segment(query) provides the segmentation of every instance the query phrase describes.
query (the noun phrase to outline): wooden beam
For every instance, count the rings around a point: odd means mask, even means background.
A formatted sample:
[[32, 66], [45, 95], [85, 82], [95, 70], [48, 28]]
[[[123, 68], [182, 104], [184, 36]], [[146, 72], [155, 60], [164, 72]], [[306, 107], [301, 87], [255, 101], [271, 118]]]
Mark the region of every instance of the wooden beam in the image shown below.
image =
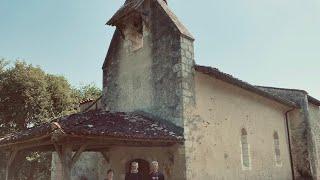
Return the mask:
[[184, 141], [185, 140], [180, 140], [178, 141], [174, 140], [170, 140], [152, 139], [145, 139], [127, 138], [128, 139], [120, 138], [113, 138], [106, 136], [90, 136], [72, 135], [68, 135], [66, 136], [70, 139], [73, 138], [77, 138], [85, 140], [93, 140], [103, 142], [109, 141], [118, 142], [135, 142], [148, 144], [152, 143], [163, 144], [174, 143], [172, 144], [183, 143]]
[[50, 145], [44, 145], [39, 147], [35, 147], [31, 148], [23, 149], [24, 152], [54, 152], [56, 151], [54, 145], [52, 144], [48, 144]]
[[61, 162], [62, 160], [62, 149], [56, 142], [52, 142], [54, 146], [55, 150], [57, 153], [60, 160]]
[[10, 153], [9, 158], [7, 163], [6, 170], [6, 180], [10, 180], [12, 177], [12, 164], [18, 152], [18, 151], [19, 150], [15, 149], [11, 152]]
[[50, 138], [44, 138], [40, 139], [35, 139], [32, 141], [27, 141], [14, 144], [11, 144], [7, 146], [4, 146], [0, 147], [0, 149], [2, 149], [6, 151], [11, 151], [11, 149], [17, 149], [18, 151], [28, 149], [37, 148], [42, 146], [46, 146], [47, 145], [52, 144], [50, 140]]
[[108, 153], [103, 151], [100, 152], [108, 164], [110, 162], [110, 158]]
[[71, 166], [73, 166], [78, 160], [83, 151], [88, 147], [88, 143], [84, 143], [86, 144], [83, 144], [73, 156], [72, 158], [72, 162]]
[[86, 137], [80, 136], [82, 137], [71, 135], [73, 136], [67, 136], [69, 137], [69, 141], [73, 144], [77, 146], [80, 145], [89, 141], [91, 145], [86, 149], [96, 149], [102, 147], [121, 146], [140, 147], [164, 147], [173, 146], [171, 145], [179, 144], [178, 142], [168, 141], [154, 141], [150, 140], [148, 141], [144, 140], [140, 141], [135, 139], [129, 140], [127, 140], [103, 137]]

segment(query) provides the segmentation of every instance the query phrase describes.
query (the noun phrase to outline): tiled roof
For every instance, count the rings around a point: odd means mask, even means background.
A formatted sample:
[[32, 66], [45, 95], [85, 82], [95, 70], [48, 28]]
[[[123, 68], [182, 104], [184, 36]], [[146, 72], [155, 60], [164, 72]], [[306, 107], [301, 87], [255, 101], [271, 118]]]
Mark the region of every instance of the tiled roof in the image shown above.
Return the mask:
[[183, 142], [183, 129], [176, 126], [171, 123], [164, 120], [157, 120], [135, 113], [110, 112], [104, 111], [90, 111], [88, 112], [75, 114], [57, 119], [49, 123], [46, 123], [40, 126], [29, 129], [22, 132], [7, 135], [7, 136], [0, 138], [0, 145], [19, 142], [45, 136], [50, 136], [54, 130], [59, 129], [66, 135], [70, 135], [83, 136], [116, 138], [126, 140], [134, 139], [137, 140], [160, 140], [174, 142]]
[[134, 11], [137, 11], [142, 4], [143, 4], [144, 0], [126, 0], [125, 4], [119, 9], [107, 23], [107, 25], [116, 25], [116, 21], [117, 21], [130, 13]]
[[87, 99], [84, 99], [80, 101], [80, 104], [85, 104], [91, 102], [95, 101], [93, 100], [95, 99], [89, 99], [91, 98]]
[[236, 78], [231, 75], [220, 71], [216, 68], [210, 67], [205, 66], [195, 65], [195, 70], [202, 73], [206, 74], [215, 78], [226, 82], [252, 92], [258, 94], [262, 96], [273, 100], [290, 107], [298, 107], [296, 103], [293, 102], [280, 97], [281, 96], [274, 95], [266, 92], [246, 82]]
[[[114, 15], [106, 24], [109, 25], [116, 26], [117, 22], [117, 21], [126, 16], [132, 12], [137, 11], [139, 11], [139, 9], [144, 2], [144, 0], [127, 0], [125, 3]], [[194, 38], [190, 32], [188, 30], [179, 20], [176, 15], [172, 12], [168, 6], [166, 1], [162, 0], [152, 0], [156, 3], [158, 3], [163, 10], [165, 14], [167, 14], [170, 19], [175, 25], [181, 34], [193, 40], [194, 40]]]
[[317, 99], [309, 95], [308, 94], [308, 98], [309, 102], [318, 106], [320, 106], [320, 100]]
[[320, 106], [320, 100], [317, 99], [309, 95], [308, 96], [308, 92], [304, 90], [299, 89], [285, 88], [274, 87], [262, 86], [255, 86], [263, 90], [264, 89], [272, 89], [286, 91], [293, 91], [300, 92], [306, 95], [307, 95], [308, 100], [309, 102], [318, 106]]
[[154, 0], [157, 1], [164, 11], [168, 16], [171, 20], [176, 26], [181, 34], [188, 38], [192, 39], [193, 41], [194, 39], [193, 35], [189, 32], [189, 31], [182, 23], [178, 18], [172, 11], [166, 3], [162, 0]]

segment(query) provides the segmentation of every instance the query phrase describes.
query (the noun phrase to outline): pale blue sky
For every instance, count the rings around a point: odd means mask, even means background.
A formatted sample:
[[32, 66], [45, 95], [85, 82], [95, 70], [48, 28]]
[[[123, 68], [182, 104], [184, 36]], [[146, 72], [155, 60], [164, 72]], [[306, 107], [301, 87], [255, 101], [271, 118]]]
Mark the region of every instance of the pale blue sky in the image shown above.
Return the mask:
[[[252, 84], [303, 89], [309, 91], [311, 95], [320, 98], [320, 0], [198, 0], [194, 1], [184, 0], [169, 0], [169, 5], [180, 19], [189, 29], [195, 37], [195, 57], [198, 64], [216, 67]], [[102, 74], [101, 68], [114, 28], [105, 26], [105, 23], [122, 4], [125, 0], [30, 0], [26, 1], [18, 0], [0, 0], [0, 56], [12, 60], [19, 58], [35, 65], [39, 65], [48, 72], [63, 75], [74, 85], [93, 82], [101, 88]]]

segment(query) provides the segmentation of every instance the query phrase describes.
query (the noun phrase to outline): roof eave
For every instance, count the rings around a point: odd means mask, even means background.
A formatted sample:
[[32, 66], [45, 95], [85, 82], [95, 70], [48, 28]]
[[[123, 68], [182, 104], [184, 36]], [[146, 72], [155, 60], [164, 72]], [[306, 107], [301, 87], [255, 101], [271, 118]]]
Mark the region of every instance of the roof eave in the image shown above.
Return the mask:
[[313, 104], [319, 106], [320, 106], [320, 100], [317, 99], [309, 95], [308, 96], [308, 101]]
[[257, 94], [264, 97], [275, 101], [291, 108], [299, 108], [299, 106], [295, 103], [291, 101], [289, 101], [278, 96], [273, 95], [262, 90], [248, 83], [235, 78], [232, 76], [228, 74], [222, 72], [217, 69], [211, 67], [205, 66], [195, 65], [195, 69], [200, 72], [213, 76], [218, 79], [223, 80], [223, 81], [234, 85], [241, 88]]

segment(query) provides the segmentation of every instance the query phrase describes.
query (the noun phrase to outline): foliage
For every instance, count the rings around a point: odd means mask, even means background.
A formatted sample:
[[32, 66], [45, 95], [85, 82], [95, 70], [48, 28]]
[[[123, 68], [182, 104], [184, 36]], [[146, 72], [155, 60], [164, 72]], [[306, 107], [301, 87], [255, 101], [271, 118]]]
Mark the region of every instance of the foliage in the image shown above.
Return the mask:
[[40, 68], [31, 66], [23, 62], [16, 62], [15, 66], [9, 68], [3, 72], [0, 76], [0, 87], [1, 91], [0, 98], [0, 118], [2, 122], [6, 125], [5, 128], [11, 131], [19, 131], [24, 129], [31, 125], [36, 125], [44, 121], [46, 121], [52, 112], [50, 112], [51, 107], [51, 101], [49, 92], [47, 91], [48, 83], [46, 80], [46, 75]]
[[101, 95], [102, 94], [101, 89], [97, 88], [94, 84], [90, 83], [92, 84], [84, 85], [83, 85], [76, 89], [74, 91], [75, 94], [77, 99], [79, 100], [88, 99], [94, 99], [92, 100], [98, 99]]
[[[73, 88], [68, 81], [64, 77], [45, 73], [40, 67], [36, 67], [21, 61], [16, 61], [13, 66], [9, 66], [8, 60], [0, 59], [0, 136], [29, 128], [51, 120], [51, 119], [77, 112], [80, 100], [90, 98], [95, 99], [101, 95], [101, 90], [92, 84], [82, 86], [78, 88]], [[19, 172], [15, 174], [21, 179], [50, 179], [51, 153], [44, 153], [34, 152], [32, 153], [26, 153], [18, 157], [19, 161]], [[0, 154], [0, 176], [3, 177], [1, 171], [5, 166], [5, 154]]]

